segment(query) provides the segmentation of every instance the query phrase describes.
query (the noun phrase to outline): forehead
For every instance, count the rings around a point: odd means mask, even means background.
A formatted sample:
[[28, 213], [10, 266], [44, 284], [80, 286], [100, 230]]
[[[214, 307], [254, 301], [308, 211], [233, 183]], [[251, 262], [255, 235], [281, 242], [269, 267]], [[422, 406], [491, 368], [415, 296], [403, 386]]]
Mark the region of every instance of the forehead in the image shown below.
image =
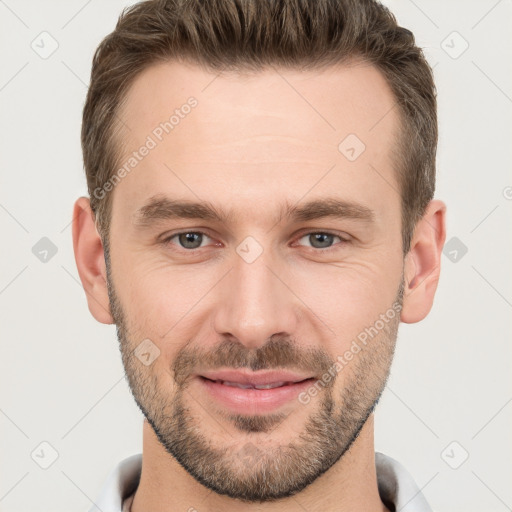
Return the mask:
[[398, 134], [399, 122], [395, 99], [385, 79], [377, 69], [368, 63], [358, 62], [309, 71], [274, 68], [252, 73], [212, 73], [190, 63], [164, 62], [150, 67], [139, 75], [129, 89], [119, 115], [123, 122], [119, 134], [124, 150], [120, 168], [144, 146], [152, 147], [142, 156], [136, 155], [137, 160], [114, 191], [114, 199], [121, 194], [136, 210], [148, 197], [178, 189], [181, 196], [205, 197], [215, 204], [215, 197], [225, 201], [227, 192], [248, 210], [255, 199], [272, 203], [284, 194], [292, 201], [314, 189], [318, 195], [336, 190], [350, 198], [366, 188], [367, 198], [361, 197], [363, 203], [396, 201], [397, 185], [392, 149]]

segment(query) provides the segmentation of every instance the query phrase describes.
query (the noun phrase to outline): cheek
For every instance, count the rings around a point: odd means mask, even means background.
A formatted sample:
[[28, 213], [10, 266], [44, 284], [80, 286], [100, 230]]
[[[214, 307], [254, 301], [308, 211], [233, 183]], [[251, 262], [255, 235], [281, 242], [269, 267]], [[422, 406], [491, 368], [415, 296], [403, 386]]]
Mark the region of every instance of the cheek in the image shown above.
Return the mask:
[[310, 266], [309, 270], [297, 271], [295, 275], [294, 293], [309, 307], [311, 311], [334, 331], [338, 341], [349, 342], [361, 329], [374, 323], [381, 313], [385, 313], [391, 306], [396, 297], [399, 281], [400, 273], [397, 268], [391, 271], [376, 264], [368, 263], [351, 263], [347, 262], [342, 265], [322, 265]]
[[164, 264], [147, 261], [133, 264], [126, 263], [125, 274], [131, 276], [119, 286], [121, 298], [132, 328], [133, 335], [141, 339], [149, 338], [155, 342], [166, 355], [178, 350], [180, 345], [197, 336], [201, 322], [205, 322], [205, 318], [200, 318], [201, 313], [214, 295], [211, 293], [222, 274], [213, 267], [199, 271], [185, 265], [172, 267], [168, 262]]

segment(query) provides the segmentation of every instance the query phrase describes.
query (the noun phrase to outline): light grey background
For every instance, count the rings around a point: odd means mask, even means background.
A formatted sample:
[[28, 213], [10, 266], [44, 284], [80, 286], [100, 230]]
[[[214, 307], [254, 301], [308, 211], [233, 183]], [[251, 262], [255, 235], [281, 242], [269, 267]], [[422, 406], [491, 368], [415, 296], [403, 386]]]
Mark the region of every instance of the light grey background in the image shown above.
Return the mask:
[[[0, 289], [1, 356], [0, 361], [0, 512], [88, 510], [111, 469], [122, 459], [141, 450], [142, 418], [125, 383], [114, 327], [97, 323], [90, 315], [75, 266], [70, 224], [74, 199], [87, 193], [80, 149], [81, 115], [93, 53], [100, 40], [112, 30], [125, 1], [30, 1], [0, 0], [0, 61], [1, 150], [0, 227], [2, 234]], [[437, 197], [448, 205], [447, 242], [455, 237], [442, 259], [442, 273], [435, 304], [428, 318], [418, 325], [401, 325], [395, 362], [389, 384], [376, 413], [376, 449], [396, 458], [408, 469], [436, 511], [499, 512], [512, 509], [512, 432], [511, 337], [512, 282], [510, 268], [512, 260], [511, 214], [512, 206], [511, 146], [512, 80], [511, 0], [453, 1], [386, 1], [402, 25], [412, 30], [434, 68], [439, 96], [440, 140], [439, 144]], [[43, 263], [31, 249], [46, 236], [58, 250]], [[52, 462], [53, 449], [59, 456], [47, 470], [39, 466]], [[59, 47], [48, 56], [53, 44]]]

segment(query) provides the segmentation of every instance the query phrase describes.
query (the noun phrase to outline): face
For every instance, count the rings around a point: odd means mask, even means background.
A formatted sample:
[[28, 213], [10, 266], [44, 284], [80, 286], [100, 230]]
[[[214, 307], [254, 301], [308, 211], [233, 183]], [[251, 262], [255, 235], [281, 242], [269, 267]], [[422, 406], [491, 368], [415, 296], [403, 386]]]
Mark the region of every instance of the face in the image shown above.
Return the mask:
[[403, 292], [403, 263], [398, 186], [391, 151], [399, 125], [391, 92], [380, 73], [369, 65], [357, 64], [311, 72], [269, 70], [252, 75], [214, 75], [190, 65], [167, 63], [148, 68], [132, 85], [120, 115], [127, 127], [121, 131], [126, 169], [130, 169], [114, 188], [107, 264], [108, 290], [112, 315], [116, 322], [124, 366], [135, 399], [163, 446], [194, 478], [217, 493], [249, 501], [268, 501], [289, 496], [305, 488], [338, 461], [353, 443], [379, 399], [389, 373], [397, 333]]

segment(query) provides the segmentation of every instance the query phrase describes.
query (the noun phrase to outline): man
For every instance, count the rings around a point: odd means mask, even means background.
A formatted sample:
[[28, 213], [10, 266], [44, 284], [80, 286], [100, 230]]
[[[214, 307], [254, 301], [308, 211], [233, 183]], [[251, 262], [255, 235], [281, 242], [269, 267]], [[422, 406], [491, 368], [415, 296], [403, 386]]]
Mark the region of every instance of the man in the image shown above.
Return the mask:
[[210, 2], [171, 0], [142, 2], [127, 9], [95, 55], [83, 120], [82, 141], [90, 198], [80, 197], [74, 207], [73, 239], [76, 261], [91, 313], [99, 322], [116, 325], [124, 367], [135, 400], [144, 415], [143, 454], [126, 459], [115, 469], [92, 510], [144, 512], [199, 511], [431, 511], [411, 476], [397, 461], [373, 450], [373, 412], [387, 381], [400, 322], [420, 322], [431, 309], [439, 277], [441, 252], [445, 237], [445, 204], [434, 198], [437, 127], [435, 87], [430, 69], [410, 32], [398, 26], [392, 14], [378, 2], [347, 0], [218, 0]]

